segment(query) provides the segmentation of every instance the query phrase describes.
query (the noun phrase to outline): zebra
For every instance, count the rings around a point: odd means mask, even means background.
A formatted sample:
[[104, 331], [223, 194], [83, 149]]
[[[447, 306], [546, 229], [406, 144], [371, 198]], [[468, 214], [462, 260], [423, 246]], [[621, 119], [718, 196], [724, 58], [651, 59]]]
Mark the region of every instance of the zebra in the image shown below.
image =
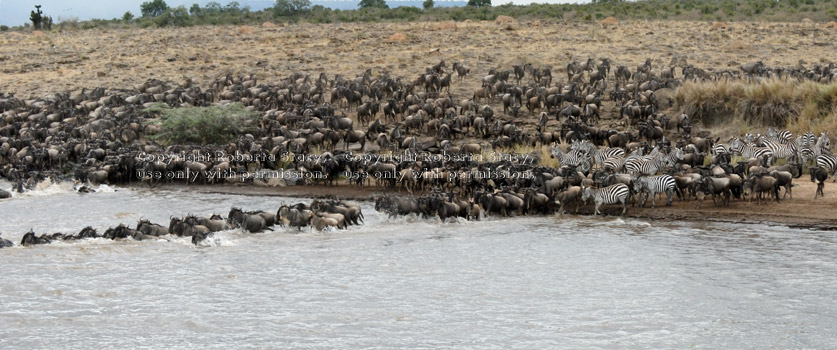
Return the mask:
[[797, 146], [813, 146], [815, 145], [817, 141], [817, 137], [811, 131], [797, 137]]
[[650, 194], [652, 201], [652, 208], [655, 208], [655, 198], [657, 193], [666, 193], [667, 197], [666, 206], [670, 206], [672, 203], [673, 196], [677, 188], [675, 179], [669, 175], [666, 174], [662, 175], [649, 177], [647, 176], [632, 178], [632, 181], [634, 193], [639, 194], [646, 193], [645, 199], [642, 201], [641, 208], [646, 204], [648, 195]]
[[831, 155], [831, 148], [830, 141], [829, 137], [827, 133], [821, 133], [821, 136], [817, 140], [814, 145], [814, 153], [818, 156], [822, 154], [826, 154]]
[[618, 172], [622, 172], [626, 163], [626, 159], [622, 157], [611, 157], [604, 160], [601, 167], [606, 171]]
[[611, 147], [607, 147], [596, 151], [593, 157], [594, 163], [602, 169], [604, 163], [607, 159], [614, 158], [624, 158], [625, 154], [624, 150], [621, 148]]
[[712, 150], [711, 151], [713, 156], [716, 157], [722, 154], [726, 154], [730, 152], [727, 145], [722, 143], [717, 143], [712, 146]]
[[771, 149], [769, 150], [773, 153], [770, 157], [769, 162], [771, 165], [777, 159], [782, 158], [786, 158], [797, 156], [798, 149], [795, 143], [790, 143], [786, 144], [780, 143], [771, 139], [764, 139], [763, 142], [766, 148]]
[[660, 152], [659, 147], [655, 146], [647, 155], [643, 155], [642, 147], [636, 149], [627, 156], [625, 160], [637, 159], [648, 160], [652, 159], [657, 156]]
[[816, 163], [818, 167], [825, 169], [828, 173], [832, 174], [832, 182], [837, 182], [837, 166], [837, 157], [832, 155], [822, 154], [816, 158]]
[[789, 143], [792, 137], [792, 133], [787, 130], [777, 131], [772, 128], [768, 128], [767, 132], [762, 138], [763, 141], [768, 140], [780, 143], [785, 144]]
[[564, 153], [560, 146], [554, 146], [552, 150], [552, 157], [558, 160], [561, 166], [565, 165], [570, 166], [579, 167], [582, 172], [590, 170], [591, 166], [591, 162], [589, 154], [583, 151], [579, 150], [572, 150], [568, 153]]
[[644, 175], [654, 175], [668, 164], [670, 164], [669, 160], [664, 154], [659, 154], [651, 159], [635, 158], [626, 160], [625, 165], [625, 169], [628, 173]]
[[622, 203], [622, 215], [624, 216], [626, 212], [626, 206], [627, 198], [630, 192], [628, 186], [621, 183], [612, 185], [598, 189], [593, 189], [589, 187], [583, 187], [582, 201], [586, 202], [593, 198], [595, 205], [594, 215], [599, 215], [602, 213], [598, 210], [602, 204], [609, 204]]
[[684, 153], [682, 149], [678, 148], [673, 148], [670, 152], [664, 156], [667, 160], [670, 166], [674, 166], [684, 159]]
[[756, 158], [760, 159], [765, 156], [771, 157], [773, 153], [770, 149], [761, 147], [752, 146], [743, 142], [740, 139], [736, 138], [729, 143], [729, 150], [739, 154], [746, 159]]

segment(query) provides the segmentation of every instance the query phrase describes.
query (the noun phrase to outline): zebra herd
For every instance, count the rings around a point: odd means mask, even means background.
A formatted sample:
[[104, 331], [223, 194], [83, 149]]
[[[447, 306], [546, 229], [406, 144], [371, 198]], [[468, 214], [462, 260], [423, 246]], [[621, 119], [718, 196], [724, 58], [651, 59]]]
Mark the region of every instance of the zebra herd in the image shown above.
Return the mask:
[[[779, 192], [784, 187], [784, 197], [791, 195], [792, 179], [800, 177], [804, 168], [808, 167], [812, 180], [821, 181], [816, 195], [822, 195], [822, 182], [829, 174], [837, 182], [837, 158], [831, 152], [830, 139], [828, 133], [821, 133], [819, 137], [810, 132], [794, 137], [790, 131], [769, 128], [764, 135], [752, 134], [732, 138], [726, 143], [711, 142], [700, 145], [679, 143], [675, 148], [665, 143], [658, 144], [649, 150], [650, 145], [644, 143], [627, 146], [628, 154], [625, 149], [616, 147], [597, 147], [589, 141], [572, 141], [567, 152], [555, 144], [552, 149], [552, 157], [558, 160], [562, 168], [569, 168], [584, 175], [589, 181], [582, 185], [582, 201], [586, 202], [592, 200], [595, 204], [594, 214], [600, 214], [601, 205], [621, 204], [625, 215], [627, 203], [631, 201], [643, 207], [651, 197], [651, 208], [655, 207], [657, 194], [666, 194], [666, 205], [671, 205], [675, 194], [681, 199], [695, 198], [702, 201], [704, 196], [711, 195], [715, 204], [717, 197], [725, 197], [723, 203], [728, 204], [730, 197], [742, 199], [746, 196], [760, 200], [764, 194], [775, 197], [776, 201], [780, 201]], [[732, 156], [742, 157], [733, 165]], [[784, 160], [784, 165], [776, 165], [777, 160]], [[709, 162], [704, 161], [704, 155], [709, 155]]]

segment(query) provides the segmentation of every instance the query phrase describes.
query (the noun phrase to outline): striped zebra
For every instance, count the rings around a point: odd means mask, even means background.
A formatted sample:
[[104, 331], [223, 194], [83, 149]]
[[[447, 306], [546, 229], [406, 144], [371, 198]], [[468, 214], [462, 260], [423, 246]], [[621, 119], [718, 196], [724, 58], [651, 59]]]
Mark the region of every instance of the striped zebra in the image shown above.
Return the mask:
[[609, 204], [622, 203], [622, 215], [624, 216], [626, 212], [626, 206], [627, 198], [630, 192], [627, 185], [620, 183], [597, 189], [593, 189], [589, 187], [583, 187], [582, 201], [586, 202], [594, 198], [595, 207], [594, 214], [597, 215], [601, 214], [599, 209], [602, 204]]
[[768, 140], [780, 143], [785, 144], [789, 143], [792, 138], [792, 134], [790, 131], [786, 130], [777, 131], [771, 127], [767, 130], [766, 134], [762, 138], [764, 140]]
[[610, 172], [619, 173], [624, 171], [624, 167], [626, 163], [626, 159], [622, 157], [611, 157], [606, 159], [605, 159], [602, 165], [602, 169]]
[[636, 158], [626, 160], [625, 165], [625, 169], [629, 174], [650, 175], [654, 175], [661, 170], [667, 165], [670, 164], [668, 158], [662, 154], [656, 154], [658, 155], [650, 159]]
[[606, 147], [596, 151], [593, 157], [595, 164], [601, 168], [603, 168], [604, 163], [607, 159], [614, 158], [624, 158], [625, 154], [624, 150], [622, 148], [612, 147]]
[[670, 206], [672, 203], [673, 196], [677, 188], [675, 179], [671, 175], [663, 174], [665, 175], [651, 176], [647, 176], [632, 178], [633, 189], [635, 194], [646, 194], [641, 206], [643, 208], [647, 201], [648, 195], [650, 195], [652, 199], [652, 208], [655, 208], [655, 198], [657, 193], [666, 193], [667, 197], [666, 206]]
[[832, 155], [822, 154], [816, 158], [816, 165], [824, 169], [829, 173], [832, 174], [832, 178], [833, 182], [837, 182], [837, 166], [837, 157]]
[[684, 153], [682, 149], [678, 148], [673, 148], [665, 156], [667, 159], [670, 166], [674, 166], [676, 165], [684, 159]]
[[817, 141], [815, 145], [818, 147], [815, 147], [819, 150], [827, 151], [828, 154], [831, 154], [831, 148], [830, 139], [827, 133], [821, 133], [821, 134]]
[[637, 159], [649, 160], [652, 159], [657, 156], [660, 152], [659, 148], [660, 147], [656, 146], [646, 155], [643, 154], [642, 148], [638, 148], [630, 153], [626, 158], [626, 160]]
[[[822, 133], [820, 138], [816, 138], [813, 133], [809, 132], [802, 136], [803, 138], [807, 138], [807, 140], [801, 140], [797, 142], [805, 144], [804, 146], [800, 147], [798, 151], [799, 157], [803, 163], [807, 163], [810, 161], [815, 161], [821, 155], [831, 155], [830, 146], [830, 141], [826, 133]], [[813, 139], [813, 142], [810, 140]]]
[[588, 152], [586, 153], [590, 154], [592, 154], [596, 151], [596, 146], [591, 143], [590, 141], [586, 140], [574, 140], [571, 144], [570, 149], [571, 151], [575, 150]]
[[805, 164], [812, 160], [816, 159], [817, 155], [814, 153], [816, 153], [813, 147], [805, 145], [798, 148], [797, 154], [799, 159], [801, 163]]
[[569, 166], [580, 166], [585, 163], [589, 163], [590, 156], [585, 151], [577, 150], [572, 150], [568, 153], [564, 153], [560, 146], [554, 146], [551, 153], [553, 158], [557, 159], [562, 166], [566, 165]]
[[713, 156], [716, 157], [722, 154], [726, 154], [730, 152], [727, 145], [722, 143], [717, 143], [712, 146], [712, 150], [711, 151]]
[[817, 138], [814, 133], [810, 132], [808, 132], [797, 137], [797, 146], [813, 146], [817, 143]]
[[763, 142], [766, 148], [770, 149], [772, 153], [769, 160], [769, 164], [773, 164], [776, 159], [784, 158], [785, 159], [796, 156], [798, 151], [797, 147], [795, 143], [790, 143], [786, 144], [780, 143], [772, 139], [764, 139]]
[[730, 151], [734, 152], [739, 154], [746, 159], [756, 158], [760, 159], [765, 156], [772, 157], [772, 151], [768, 148], [752, 146], [743, 142], [740, 139], [736, 138], [729, 143], [729, 147]]

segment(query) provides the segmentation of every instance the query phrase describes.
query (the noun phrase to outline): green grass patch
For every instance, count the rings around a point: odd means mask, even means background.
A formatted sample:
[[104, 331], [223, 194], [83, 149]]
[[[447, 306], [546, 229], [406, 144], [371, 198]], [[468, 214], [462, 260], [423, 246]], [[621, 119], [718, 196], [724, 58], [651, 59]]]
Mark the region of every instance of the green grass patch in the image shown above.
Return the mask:
[[146, 112], [160, 116], [147, 122], [159, 126], [161, 130], [150, 137], [154, 140], [167, 145], [176, 144], [223, 144], [255, 129], [258, 113], [248, 110], [241, 103], [232, 103], [221, 106], [171, 108], [164, 104], [158, 104], [146, 109]]

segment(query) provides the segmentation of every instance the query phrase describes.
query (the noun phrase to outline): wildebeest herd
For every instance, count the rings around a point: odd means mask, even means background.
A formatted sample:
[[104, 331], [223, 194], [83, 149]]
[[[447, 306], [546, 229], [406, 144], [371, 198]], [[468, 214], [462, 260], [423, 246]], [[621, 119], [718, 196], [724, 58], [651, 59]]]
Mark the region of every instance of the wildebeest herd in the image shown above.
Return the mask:
[[[768, 128], [763, 135], [746, 135], [721, 143], [706, 132], [693, 132], [689, 115], [670, 117], [660, 110], [655, 90], [676, 87], [689, 80], [750, 79], [793, 79], [831, 82], [837, 70], [833, 64], [805, 67], [768, 67], [760, 62], [742, 65], [739, 70], [707, 71], [687, 63], [684, 57], [675, 56], [667, 66], [654, 67], [651, 58], [633, 69], [604, 58], [568, 63], [565, 82], [552, 76], [552, 67], [523, 64], [489, 69], [478, 80], [478, 87], [457, 97], [450, 87], [467, 79], [472, 69], [461, 61], [448, 66], [444, 59], [411, 77], [395, 76], [384, 70], [369, 69], [354, 77], [294, 73], [270, 83], [249, 75], [222, 75], [202, 88], [189, 80], [179, 84], [152, 79], [131, 90], [86, 89], [24, 100], [5, 92], [0, 98], [0, 174], [22, 192], [48, 177], [94, 183], [156, 182], [140, 175], [153, 171], [206, 173], [207, 169], [241, 174], [254, 171], [292, 169], [302, 174], [317, 173], [309, 182], [369, 186], [407, 189], [410, 195], [380, 195], [375, 208], [393, 215], [414, 213], [426, 216], [480, 218], [480, 213], [501, 215], [564, 212], [572, 205], [592, 200], [597, 214], [603, 205], [620, 203], [623, 215], [633, 198], [656, 205], [656, 194], [665, 194], [667, 205], [676, 197], [702, 199], [707, 195], [728, 205], [732, 198], [756, 198], [760, 203], [765, 193], [779, 202], [779, 188], [791, 195], [792, 179], [800, 177], [807, 164], [813, 181], [819, 181], [819, 196], [825, 179], [837, 171], [837, 159], [832, 155], [829, 135], [808, 133], [794, 136], [788, 131]], [[159, 102], [176, 108], [221, 105], [237, 102], [260, 115], [254, 130], [222, 145], [160, 145], [149, 136], [160, 131], [150, 107]], [[348, 225], [351, 217], [342, 212], [342, 221], [322, 205], [284, 207], [290, 225], [303, 222], [318, 227]], [[206, 235], [217, 218], [183, 218], [168, 231]], [[269, 226], [270, 215], [238, 211], [226, 221], [257, 231]], [[538, 151], [520, 156], [514, 149], [551, 147], [551, 155], [561, 166], [549, 167]], [[211, 183], [219, 180], [206, 175], [192, 179], [162, 178], [155, 181]], [[140, 229], [114, 228], [112, 237], [136, 237]], [[304, 155], [317, 152], [317, 157], [290, 157], [288, 162], [275, 161], [277, 155]], [[478, 156], [489, 150], [501, 155], [490, 160]]]
[[[121, 224], [107, 229], [104, 233], [100, 234], [93, 227], [87, 226], [75, 234], [55, 233], [38, 235], [31, 230], [23, 235], [20, 245], [27, 246], [51, 243], [57, 241], [73, 241], [91, 238], [101, 238], [114, 240], [130, 238], [141, 241], [149, 237], [159, 237], [170, 235], [181, 237], [190, 237], [193, 244], [197, 245], [213, 236], [215, 232], [237, 229], [251, 233], [259, 233], [277, 226], [300, 230], [309, 226], [319, 231], [331, 227], [344, 230], [347, 226], [362, 224], [364, 218], [361, 208], [357, 204], [332, 198], [313, 200], [311, 204], [299, 203], [292, 205], [281, 205], [276, 212], [256, 211], [246, 211], [235, 207], [230, 210], [226, 219], [215, 213], [209, 217], [201, 217], [190, 214], [184, 217], [171, 217], [168, 227], [153, 223], [145, 219], [140, 219], [134, 228]], [[13, 242], [0, 238], [0, 248], [14, 246]]]

